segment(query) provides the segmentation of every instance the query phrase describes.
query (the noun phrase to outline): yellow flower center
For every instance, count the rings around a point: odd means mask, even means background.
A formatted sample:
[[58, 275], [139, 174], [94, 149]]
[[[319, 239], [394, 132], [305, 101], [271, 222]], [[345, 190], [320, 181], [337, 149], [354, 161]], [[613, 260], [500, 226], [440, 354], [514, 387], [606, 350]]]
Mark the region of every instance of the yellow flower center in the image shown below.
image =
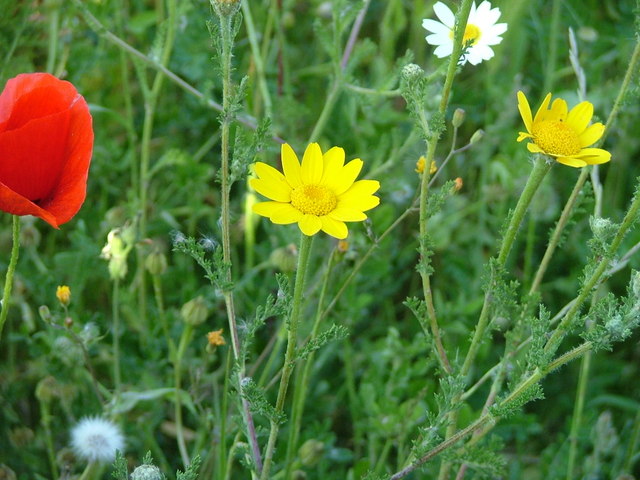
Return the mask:
[[318, 216], [322, 216], [327, 214], [334, 210], [337, 204], [337, 197], [333, 191], [323, 185], [302, 185], [295, 188], [291, 193], [291, 205], [302, 213]]
[[544, 121], [533, 124], [532, 131], [534, 142], [548, 154], [563, 156], [570, 156], [578, 154], [581, 150], [581, 145], [579, 137], [571, 127], [562, 121]]
[[[480, 39], [481, 33], [480, 29], [476, 25], [472, 24], [467, 24], [464, 31], [463, 40], [463, 46], [468, 44], [472, 46]], [[450, 38], [453, 39], [454, 37], [454, 33], [453, 28], [450, 32]]]

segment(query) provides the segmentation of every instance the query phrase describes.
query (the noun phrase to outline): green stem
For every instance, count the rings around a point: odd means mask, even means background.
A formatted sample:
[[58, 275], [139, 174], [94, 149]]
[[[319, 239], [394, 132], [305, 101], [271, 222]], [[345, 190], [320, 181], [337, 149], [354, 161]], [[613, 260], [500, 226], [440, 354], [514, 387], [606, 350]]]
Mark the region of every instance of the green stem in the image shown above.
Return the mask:
[[[281, 413], [283, 411], [289, 380], [294, 368], [296, 349], [297, 351], [297, 333], [303, 296], [305, 279], [308, 265], [313, 237], [301, 234], [298, 260], [291, 313], [288, 325], [287, 345], [280, 383], [275, 408], [276, 413]], [[264, 465], [260, 478], [262, 480], [268, 480], [272, 463], [275, 446], [279, 430], [279, 423], [275, 418], [270, 421], [270, 430], [268, 442], [265, 454]]]
[[[233, 23], [235, 15], [219, 15], [222, 52], [221, 64], [222, 70], [223, 96], [221, 131], [221, 219], [223, 261], [225, 272], [225, 280], [228, 285], [232, 284], [231, 234], [230, 205], [230, 191], [231, 187], [230, 174], [230, 130], [231, 124], [234, 119], [231, 112], [231, 101], [233, 95], [231, 77], [232, 66], [231, 62], [233, 42]], [[241, 392], [241, 383], [245, 374], [244, 356], [241, 351], [237, 325], [233, 292], [227, 289], [223, 294], [225, 302], [235, 362], [238, 362], [238, 387]], [[248, 401], [244, 398], [241, 399], [243, 417], [255, 467], [257, 472], [262, 471], [262, 462], [253, 419]]]
[[637, 453], [637, 447], [640, 440], [640, 410], [638, 410], [634, 422], [633, 428], [629, 442], [627, 448], [625, 456], [624, 465], [622, 471], [627, 473], [631, 473], [632, 471], [633, 460]]
[[341, 75], [333, 80], [332, 86], [324, 103], [323, 109], [314, 127], [309, 139], [309, 143], [317, 141], [322, 133], [324, 129], [335, 104], [342, 90], [342, 83], [343, 81]]
[[[485, 428], [484, 434], [491, 430], [500, 419], [489, 411], [481, 416], [465, 428], [456, 432], [418, 459], [400, 471], [391, 476], [389, 480], [398, 480], [404, 477], [422, 465], [465, 438], [482, 428]], [[559, 357], [543, 369], [537, 369], [533, 372], [525, 379], [503, 400], [496, 405], [496, 409], [503, 409], [517, 403], [522, 395], [529, 389], [539, 382], [549, 374], [564, 365], [582, 356], [591, 350], [593, 346], [591, 342], [586, 342]]]
[[48, 42], [48, 51], [46, 71], [54, 75], [54, 73], [58, 43], [60, 16], [60, 4], [56, 1], [47, 2], [51, 10], [50, 15]]
[[[147, 234], [148, 202], [148, 193], [151, 179], [150, 170], [150, 157], [151, 139], [159, 95], [165, 78], [161, 73], [157, 72], [151, 89], [145, 96], [144, 102], [145, 112], [141, 142], [141, 150], [139, 184], [139, 210], [140, 214], [139, 227], [139, 234], [141, 238], [145, 238]], [[167, 29], [159, 62], [164, 66], [168, 64], [175, 38], [177, 13], [177, 0], [168, 0], [168, 8]], [[139, 320], [142, 325], [147, 325], [146, 292], [146, 280], [143, 251], [138, 249], [138, 294]], [[144, 88], [143, 93], [148, 91]]]
[[267, 117], [272, 117], [272, 103], [266, 80], [263, 58], [261, 54], [256, 31], [251, 12], [249, 1], [245, 0], [242, 3], [242, 10], [253, 57], [259, 89], [265, 106], [265, 113]]
[[52, 475], [52, 479], [58, 479], [59, 477], [51, 429], [51, 415], [48, 401], [44, 400], [40, 400], [41, 417], [41, 421], [45, 434], [45, 441], [49, 462]]
[[174, 404], [176, 428], [176, 434], [178, 446], [181, 458], [185, 468], [190, 464], [190, 459], [187, 450], [184, 435], [181, 400], [182, 361], [186, 349], [191, 339], [193, 332], [193, 325], [187, 322], [182, 333], [175, 359], [174, 368]]
[[6, 274], [3, 294], [0, 312], [0, 338], [1, 338], [4, 325], [7, 318], [9, 307], [14, 275], [19, 255], [20, 233], [20, 226], [21, 226], [19, 217], [14, 215], [12, 218], [12, 247], [10, 260]]
[[567, 471], [566, 479], [571, 480], [574, 478], [574, 469], [577, 455], [578, 445], [578, 437], [583, 415], [586, 391], [588, 382], [592, 353], [588, 351], [582, 359], [574, 408], [571, 424], [569, 439], [570, 444]]
[[88, 463], [79, 480], [89, 480], [93, 478], [98, 469], [98, 465], [100, 465], [96, 462], [92, 462], [92, 461]]
[[113, 365], [114, 385], [115, 387], [114, 398], [116, 405], [119, 400], [121, 391], [121, 378], [120, 355], [120, 326], [119, 303], [120, 280], [117, 276], [113, 281], [112, 304], [113, 330], [113, 350], [114, 360]]
[[[533, 197], [545, 176], [552, 166], [543, 156], [539, 156], [536, 160], [532, 171], [521, 195], [511, 217], [509, 224], [502, 240], [501, 247], [497, 257], [497, 262], [499, 267], [503, 267], [511, 250], [521, 223], [527, 211]], [[492, 297], [492, 281], [488, 287], [480, 317], [474, 333], [472, 341], [461, 371], [462, 375], [467, 375], [472, 366], [484, 335], [489, 319], [489, 313]]]
[[170, 335], [169, 327], [166, 316], [163, 297], [161, 277], [158, 273], [157, 274], [152, 275], [152, 281], [157, 311], [158, 309], [158, 314], [168, 348], [169, 349], [170, 359], [174, 359], [176, 354], [174, 342]]
[[624, 237], [632, 225], [636, 221], [640, 207], [640, 186], [636, 186], [636, 193], [630, 206], [615, 236], [610, 245], [606, 254], [600, 261], [597, 267], [588, 279], [583, 285], [579, 294], [572, 306], [568, 311], [545, 345], [544, 350], [547, 353], [556, 351], [560, 343], [573, 322], [574, 318], [579, 312], [582, 305], [591, 293], [603, 276], [617, 251]]
[[529, 291], [530, 295], [537, 292], [556, 248], [559, 243], [565, 228], [571, 216], [571, 214], [584, 184], [589, 175], [589, 168], [583, 168], [579, 177], [569, 198], [566, 203], [550, 239]]
[[[289, 480], [293, 466], [293, 458], [298, 446], [300, 432], [310, 374], [316, 352], [312, 352], [307, 359], [302, 361], [301, 373], [294, 383], [293, 406], [291, 417], [291, 423], [287, 445], [284, 480]], [[334, 249], [329, 259], [329, 261], [324, 273], [314, 322], [311, 333], [308, 340], [310, 342], [316, 338], [322, 318], [322, 308], [335, 262], [337, 249]]]

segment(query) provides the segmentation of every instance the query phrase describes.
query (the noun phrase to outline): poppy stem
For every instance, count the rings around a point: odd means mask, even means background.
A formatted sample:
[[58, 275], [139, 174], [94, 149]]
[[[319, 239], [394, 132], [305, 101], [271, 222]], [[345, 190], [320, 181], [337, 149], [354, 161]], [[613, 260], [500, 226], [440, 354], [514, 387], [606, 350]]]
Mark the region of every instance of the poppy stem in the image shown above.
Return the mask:
[[10, 260], [5, 279], [4, 289], [0, 314], [0, 339], [1, 337], [3, 328], [7, 318], [13, 282], [13, 278], [19, 255], [20, 225], [21, 227], [19, 216], [14, 215], [12, 219], [12, 237], [13, 241]]

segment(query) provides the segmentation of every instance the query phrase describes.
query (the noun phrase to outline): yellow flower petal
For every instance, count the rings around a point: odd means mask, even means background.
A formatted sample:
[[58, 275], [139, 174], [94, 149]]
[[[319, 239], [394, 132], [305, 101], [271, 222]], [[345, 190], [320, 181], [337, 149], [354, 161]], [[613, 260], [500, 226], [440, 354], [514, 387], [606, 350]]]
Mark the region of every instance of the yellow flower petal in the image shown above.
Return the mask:
[[545, 153], [537, 144], [533, 143], [528, 143], [527, 145], [527, 149], [532, 153]]
[[333, 147], [323, 155], [323, 175], [320, 183], [335, 191], [335, 187], [336, 179], [339, 178], [341, 171], [345, 161], [345, 153], [343, 149], [339, 147]]
[[556, 98], [552, 104], [551, 108], [548, 112], [544, 119], [550, 121], [562, 121], [566, 120], [568, 112], [568, 108], [567, 103], [564, 99]]
[[269, 218], [276, 213], [285, 206], [289, 205], [288, 203], [276, 202], [271, 201], [267, 202], [263, 202], [257, 203], [252, 206], [252, 211], [257, 214]]
[[298, 221], [299, 228], [305, 235], [310, 236], [314, 235], [322, 228], [322, 223], [319, 217], [312, 215], [302, 215]]
[[285, 143], [281, 148], [281, 158], [284, 174], [289, 184], [294, 188], [302, 184], [301, 167], [297, 157], [291, 146]]
[[355, 208], [348, 207], [344, 206], [341, 207], [339, 206], [328, 215], [333, 219], [345, 222], [351, 222], [362, 221], [366, 220], [367, 216], [362, 211]]
[[360, 180], [353, 183], [348, 190], [338, 197], [341, 199], [347, 196], [352, 196], [356, 195], [361, 196], [368, 196], [374, 193], [379, 190], [380, 186], [379, 182], [375, 180]]
[[291, 198], [291, 188], [283, 177], [281, 181], [272, 181], [254, 178], [249, 180], [250, 186], [262, 195], [272, 200], [279, 202], [290, 202]]
[[372, 196], [359, 196], [343, 198], [340, 199], [337, 206], [337, 209], [345, 208], [349, 208], [359, 210], [363, 212], [371, 209], [379, 205], [380, 201], [379, 197], [371, 195]]
[[285, 204], [282, 208], [272, 214], [270, 218], [271, 221], [276, 224], [289, 224], [297, 222], [302, 218], [303, 214], [299, 211], [289, 204]]
[[350, 188], [361, 171], [363, 165], [363, 161], [359, 159], [354, 159], [346, 164], [341, 170], [339, 175], [333, 180], [332, 184], [335, 194], [339, 196]]
[[602, 149], [596, 148], [585, 148], [581, 150], [580, 154], [576, 155], [577, 158], [584, 161], [589, 165], [600, 164], [609, 162], [611, 158], [611, 154], [607, 151]]
[[323, 163], [322, 153], [320, 147], [317, 143], [310, 143], [306, 149], [303, 158], [301, 168], [301, 175], [302, 183], [309, 185], [310, 184], [317, 184], [322, 179]]
[[270, 182], [275, 182], [277, 183], [286, 181], [285, 176], [281, 172], [269, 165], [265, 163], [261, 162], [256, 162], [254, 165], [254, 170], [257, 176], [262, 180], [266, 180]]
[[519, 132], [519, 134], [517, 139], [518, 143], [527, 138], [533, 138], [533, 136], [531, 134], [523, 132]]
[[586, 129], [593, 115], [593, 104], [587, 101], [583, 101], [574, 107], [568, 114], [566, 122], [579, 136]]
[[534, 124], [541, 120], [541, 116], [542, 117], [547, 114], [546, 113], [551, 99], [551, 93], [548, 93], [537, 111], [533, 121]]
[[602, 123], [596, 123], [589, 126], [579, 137], [580, 143], [583, 148], [592, 145], [600, 139], [604, 133], [605, 127]]
[[520, 113], [526, 128], [529, 133], [532, 129], [532, 123], [533, 121], [530, 106], [526, 97], [522, 91], [518, 91], [517, 95], [518, 103], [518, 109]]
[[320, 218], [322, 225], [322, 230], [326, 233], [338, 239], [343, 239], [347, 237], [348, 233], [347, 227], [344, 222], [337, 220], [328, 216], [324, 216]]
[[576, 168], [580, 168], [586, 166], [587, 164], [585, 161], [571, 157], [559, 157], [556, 159], [559, 163]]

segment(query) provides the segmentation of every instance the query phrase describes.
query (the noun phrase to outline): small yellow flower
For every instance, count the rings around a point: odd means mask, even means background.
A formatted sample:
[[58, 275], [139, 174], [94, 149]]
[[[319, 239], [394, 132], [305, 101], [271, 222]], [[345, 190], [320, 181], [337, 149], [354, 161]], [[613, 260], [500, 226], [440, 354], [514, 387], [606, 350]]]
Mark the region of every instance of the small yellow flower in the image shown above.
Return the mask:
[[368, 217], [363, 213], [379, 205], [379, 198], [373, 195], [380, 187], [379, 182], [374, 180], [355, 180], [363, 167], [363, 160], [355, 159], [345, 164], [345, 151], [339, 147], [334, 147], [323, 154], [318, 143], [311, 143], [306, 149], [301, 164], [292, 148], [288, 144], [284, 144], [281, 151], [284, 174], [272, 167], [262, 162], [255, 163], [254, 167], [257, 177], [250, 180], [251, 187], [271, 201], [257, 203], [253, 207], [254, 212], [269, 219], [276, 224], [286, 224], [297, 223], [303, 234], [311, 236], [321, 231], [341, 240], [347, 237], [348, 231], [345, 222], [363, 221]]
[[[416, 163], [416, 167], [415, 171], [420, 174], [424, 172], [426, 162], [426, 158], [423, 156], [421, 156]], [[433, 175], [437, 170], [438, 169], [435, 161], [432, 161], [430, 167], [430, 175]]]
[[605, 127], [602, 123], [589, 124], [593, 115], [593, 104], [586, 101], [581, 102], [569, 111], [565, 100], [556, 98], [549, 109], [552, 94], [548, 93], [533, 118], [529, 104], [523, 92], [519, 91], [517, 95], [518, 99], [518, 108], [523, 119], [527, 132], [519, 132], [518, 142], [528, 138], [533, 140], [526, 146], [531, 153], [539, 153], [553, 157], [560, 163], [577, 168], [589, 165], [600, 164], [610, 161], [611, 155], [608, 151], [597, 148], [586, 148], [597, 142], [603, 135]]
[[61, 285], [63, 286], [58, 286], [56, 292], [56, 296], [59, 302], [65, 307], [67, 307], [70, 303], [71, 296], [71, 292], [69, 287], [65, 285]]
[[455, 191], [457, 192], [461, 190], [463, 186], [463, 181], [461, 177], [457, 177], [454, 181], [455, 181], [454, 188]]
[[212, 347], [225, 345], [225, 341], [222, 335], [223, 331], [223, 329], [219, 329], [221, 330], [212, 331], [208, 332], [207, 335], [208, 344]]

